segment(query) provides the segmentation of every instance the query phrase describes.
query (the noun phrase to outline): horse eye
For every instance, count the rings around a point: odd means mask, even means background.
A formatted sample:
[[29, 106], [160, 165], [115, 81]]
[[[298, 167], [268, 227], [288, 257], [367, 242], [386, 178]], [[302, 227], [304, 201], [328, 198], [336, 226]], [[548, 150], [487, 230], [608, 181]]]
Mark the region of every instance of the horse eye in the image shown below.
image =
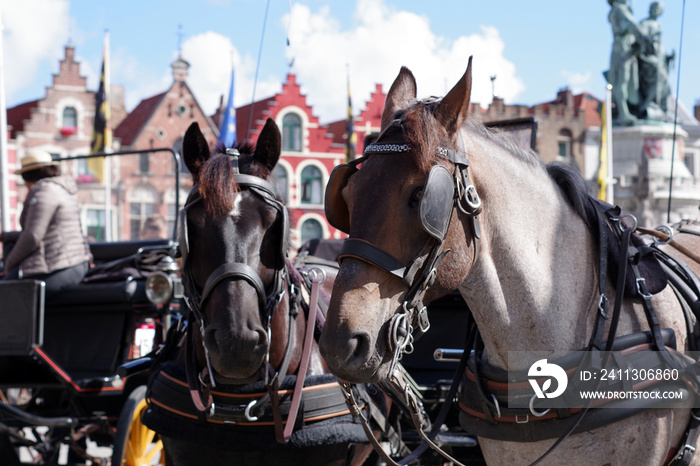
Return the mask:
[[422, 187], [415, 189], [411, 197], [411, 202], [410, 200], [411, 207], [417, 207], [419, 204], [423, 194], [423, 187]]

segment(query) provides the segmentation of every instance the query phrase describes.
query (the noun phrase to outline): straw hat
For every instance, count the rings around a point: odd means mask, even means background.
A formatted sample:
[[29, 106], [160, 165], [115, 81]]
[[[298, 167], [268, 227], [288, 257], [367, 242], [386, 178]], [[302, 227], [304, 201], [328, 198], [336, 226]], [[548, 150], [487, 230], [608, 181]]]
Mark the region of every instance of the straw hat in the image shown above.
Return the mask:
[[46, 166], [53, 166], [58, 165], [58, 162], [54, 161], [49, 153], [43, 150], [35, 149], [30, 149], [21, 160], [21, 168], [15, 171], [15, 174], [20, 174]]

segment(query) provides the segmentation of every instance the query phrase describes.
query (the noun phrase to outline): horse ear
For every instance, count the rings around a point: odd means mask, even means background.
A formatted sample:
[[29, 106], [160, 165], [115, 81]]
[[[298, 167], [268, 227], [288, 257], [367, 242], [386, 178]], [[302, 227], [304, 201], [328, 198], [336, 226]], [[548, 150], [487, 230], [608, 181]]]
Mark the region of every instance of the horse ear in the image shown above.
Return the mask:
[[449, 134], [453, 134], [457, 129], [461, 127], [468, 114], [472, 82], [472, 58], [470, 55], [467, 69], [464, 75], [442, 100], [439, 105], [436, 115], [439, 122], [445, 127]]
[[199, 181], [199, 176], [202, 165], [209, 159], [210, 155], [209, 146], [201, 131], [197, 122], [193, 122], [188, 128], [183, 139], [183, 155], [185, 164], [193, 177], [193, 181], [196, 185]]
[[258, 138], [254, 155], [254, 159], [265, 166], [271, 171], [277, 163], [281, 154], [281, 134], [277, 125], [273, 119], [268, 118], [265, 125]]
[[384, 109], [381, 120], [381, 129], [382, 131], [392, 122], [397, 111], [407, 107], [410, 102], [416, 99], [417, 89], [415, 77], [409, 69], [402, 66], [399, 74], [392, 85], [387, 96]]

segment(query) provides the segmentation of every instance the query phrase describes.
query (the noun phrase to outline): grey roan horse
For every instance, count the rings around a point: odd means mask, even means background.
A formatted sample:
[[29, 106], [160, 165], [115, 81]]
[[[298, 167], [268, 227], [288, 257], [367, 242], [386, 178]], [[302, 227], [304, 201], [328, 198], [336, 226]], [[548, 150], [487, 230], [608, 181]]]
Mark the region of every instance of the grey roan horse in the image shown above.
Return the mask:
[[[341, 253], [341, 266], [334, 286], [328, 317], [320, 342], [321, 353], [334, 374], [347, 382], [374, 382], [386, 378], [407, 337], [405, 333], [423, 325], [422, 306], [458, 288], [473, 315], [483, 341], [482, 360], [494, 369], [527, 370], [526, 362], [509, 358], [509, 352], [543, 351], [551, 360], [571, 351], [586, 348], [594, 330], [602, 292], [613, 302], [617, 292], [613, 278], [609, 274], [599, 289], [599, 241], [583, 218], [587, 197], [582, 179], [567, 168], [545, 165], [534, 152], [526, 151], [468, 118], [471, 87], [471, 58], [466, 73], [443, 99], [416, 100], [416, 82], [411, 72], [403, 67], [388, 93], [382, 120], [382, 132], [375, 144], [368, 147], [362, 160], [342, 167], [329, 182], [326, 203], [329, 221], [349, 233], [351, 246]], [[691, 415], [688, 402], [681, 407], [648, 410], [605, 426], [569, 436], [543, 460], [550, 464], [661, 464], [679, 448]], [[552, 446], [557, 437], [523, 443], [483, 437], [478, 438], [488, 464], [518, 465], [534, 462]], [[650, 297], [661, 327], [673, 330], [678, 350], [687, 348], [687, 333], [683, 310], [670, 285]], [[616, 335], [621, 336], [649, 330], [641, 298], [630, 294], [621, 303]], [[424, 269], [436, 266], [436, 275]], [[443, 246], [436, 254], [432, 244]]]

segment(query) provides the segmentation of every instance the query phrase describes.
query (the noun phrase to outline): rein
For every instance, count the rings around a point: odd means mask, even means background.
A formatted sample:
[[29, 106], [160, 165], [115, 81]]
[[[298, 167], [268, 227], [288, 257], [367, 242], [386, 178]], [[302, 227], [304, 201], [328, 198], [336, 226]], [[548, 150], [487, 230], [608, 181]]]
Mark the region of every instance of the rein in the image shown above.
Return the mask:
[[[672, 228], [664, 225], [655, 229], [649, 229], [641, 227], [637, 227], [639, 232], [652, 236], [660, 241], [660, 243], [668, 244], [680, 252], [697, 262], [700, 263], [700, 255], [674, 240], [674, 232]], [[679, 229], [678, 233], [694, 234], [697, 235], [697, 233]]]

